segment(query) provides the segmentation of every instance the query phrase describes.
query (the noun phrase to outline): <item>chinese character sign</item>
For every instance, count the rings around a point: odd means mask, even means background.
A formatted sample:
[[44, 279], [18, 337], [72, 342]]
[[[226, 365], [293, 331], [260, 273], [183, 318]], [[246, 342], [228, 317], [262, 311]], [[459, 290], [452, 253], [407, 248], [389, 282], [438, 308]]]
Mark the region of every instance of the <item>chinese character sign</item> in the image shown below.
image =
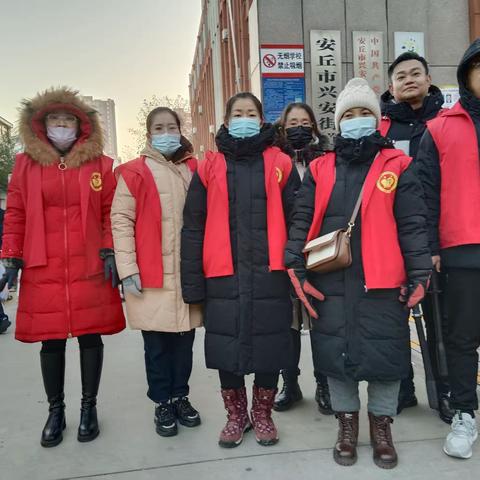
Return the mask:
[[340, 31], [310, 30], [311, 54], [312, 106], [321, 132], [329, 137], [330, 141], [335, 134], [334, 118], [335, 106], [338, 95], [342, 88], [341, 39]]
[[260, 51], [261, 65], [261, 70], [262, 76], [294, 76], [296, 77], [304, 75], [304, 52], [303, 45], [261, 45]]
[[366, 79], [371, 87], [377, 95], [382, 95], [384, 88], [383, 44], [383, 32], [363, 32], [353, 31], [353, 54], [354, 76]]
[[408, 52], [414, 52], [421, 56], [425, 57], [424, 42], [424, 32], [394, 32], [395, 53], [395, 57], [397, 57], [403, 53]]

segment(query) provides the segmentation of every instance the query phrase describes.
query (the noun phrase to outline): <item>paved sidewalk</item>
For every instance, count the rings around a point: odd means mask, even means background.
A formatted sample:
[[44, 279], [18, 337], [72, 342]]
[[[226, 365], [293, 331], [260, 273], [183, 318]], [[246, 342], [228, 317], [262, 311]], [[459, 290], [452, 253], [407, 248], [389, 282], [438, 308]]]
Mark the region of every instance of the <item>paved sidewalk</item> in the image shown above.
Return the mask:
[[[414, 351], [417, 393], [420, 401], [420, 406], [405, 411], [394, 423], [393, 430], [400, 461], [396, 470], [384, 471], [373, 465], [368, 439], [366, 411], [361, 414], [359, 461], [354, 467], [337, 467], [332, 458], [331, 448], [336, 438], [336, 419], [322, 415], [316, 410], [310, 348], [308, 335], [303, 335], [302, 372], [301, 383], [305, 398], [301, 405], [289, 412], [274, 413], [281, 439], [274, 447], [258, 447], [251, 432], [239, 448], [228, 450], [217, 447], [217, 436], [225, 421], [216, 372], [205, 369], [203, 358], [203, 331], [198, 331], [195, 347], [194, 369], [191, 381], [191, 401], [201, 412], [203, 424], [194, 430], [181, 427], [177, 437], [166, 439], [155, 434], [153, 422], [153, 405], [145, 396], [146, 386], [143, 359], [143, 346], [140, 334], [129, 330], [112, 337], [105, 337], [105, 364], [98, 404], [101, 434], [93, 443], [81, 444], [75, 439], [79, 416], [80, 378], [77, 341], [68, 342], [66, 379], [67, 427], [62, 444], [55, 448], [43, 449], [39, 442], [48, 407], [44, 396], [39, 364], [39, 344], [29, 345], [14, 341], [12, 328], [0, 338], [0, 480], [48, 480], [69, 479], [142, 480], [163, 478], [173, 480], [273, 478], [277, 480], [318, 480], [436, 479], [474, 480], [480, 477], [480, 441], [476, 444], [473, 458], [466, 461], [451, 459], [442, 452], [442, 442], [449, 429], [426, 405], [424, 382], [419, 355]], [[6, 312], [13, 317], [14, 303], [9, 301]], [[365, 400], [365, 387], [361, 396]]]

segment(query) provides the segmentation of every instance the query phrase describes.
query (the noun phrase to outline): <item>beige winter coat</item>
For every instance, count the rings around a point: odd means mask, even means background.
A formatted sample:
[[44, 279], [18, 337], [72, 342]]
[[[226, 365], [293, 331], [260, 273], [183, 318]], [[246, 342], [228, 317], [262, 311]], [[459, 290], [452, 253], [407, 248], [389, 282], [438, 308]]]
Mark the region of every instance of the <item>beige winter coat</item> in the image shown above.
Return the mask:
[[[164, 279], [163, 288], [144, 289], [141, 298], [131, 294], [126, 295], [127, 318], [131, 328], [150, 331], [173, 332], [185, 332], [200, 326], [202, 322], [201, 307], [197, 305], [188, 305], [183, 302], [180, 279], [180, 240], [183, 221], [183, 211], [187, 190], [192, 177], [192, 173], [186, 163], [182, 161], [175, 164], [165, 159], [159, 152], [148, 146], [142, 153], [146, 157], [146, 163], [151, 171], [160, 196], [162, 215], [162, 240]], [[135, 232], [136, 203], [123, 178], [120, 175], [111, 211], [112, 228], [117, 268], [121, 280], [139, 271], [136, 261]]]

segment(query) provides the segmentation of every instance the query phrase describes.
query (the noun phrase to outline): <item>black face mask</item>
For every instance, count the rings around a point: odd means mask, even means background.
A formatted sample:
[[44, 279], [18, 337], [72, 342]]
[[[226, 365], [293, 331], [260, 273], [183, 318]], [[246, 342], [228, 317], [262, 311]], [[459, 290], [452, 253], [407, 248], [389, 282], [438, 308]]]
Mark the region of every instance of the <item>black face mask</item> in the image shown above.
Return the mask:
[[307, 145], [312, 142], [313, 138], [313, 131], [312, 127], [299, 126], [295, 127], [291, 127], [286, 129], [287, 140], [292, 147], [297, 150], [302, 149]]

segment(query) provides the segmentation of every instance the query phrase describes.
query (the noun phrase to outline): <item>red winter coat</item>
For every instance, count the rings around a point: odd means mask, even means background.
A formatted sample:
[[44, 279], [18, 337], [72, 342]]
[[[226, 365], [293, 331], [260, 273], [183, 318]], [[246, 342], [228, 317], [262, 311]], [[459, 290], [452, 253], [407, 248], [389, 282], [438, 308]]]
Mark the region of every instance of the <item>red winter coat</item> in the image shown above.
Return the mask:
[[[101, 133], [96, 114], [74, 94], [67, 90], [48, 92], [34, 99], [22, 113], [20, 130], [25, 146], [25, 154], [18, 154], [8, 192], [4, 228], [2, 258], [21, 258], [24, 262], [20, 284], [19, 302], [16, 320], [16, 339], [26, 342], [59, 339], [93, 333], [114, 334], [126, 327], [118, 290], [111, 287], [111, 283], [104, 280], [102, 262], [99, 257], [100, 249], [113, 247], [110, 224], [110, 208], [115, 186], [111, 159], [102, 155]], [[42, 120], [47, 112], [59, 108], [69, 110], [80, 119], [80, 135], [75, 145], [65, 157], [67, 170], [58, 169], [59, 155], [46, 139]]]

